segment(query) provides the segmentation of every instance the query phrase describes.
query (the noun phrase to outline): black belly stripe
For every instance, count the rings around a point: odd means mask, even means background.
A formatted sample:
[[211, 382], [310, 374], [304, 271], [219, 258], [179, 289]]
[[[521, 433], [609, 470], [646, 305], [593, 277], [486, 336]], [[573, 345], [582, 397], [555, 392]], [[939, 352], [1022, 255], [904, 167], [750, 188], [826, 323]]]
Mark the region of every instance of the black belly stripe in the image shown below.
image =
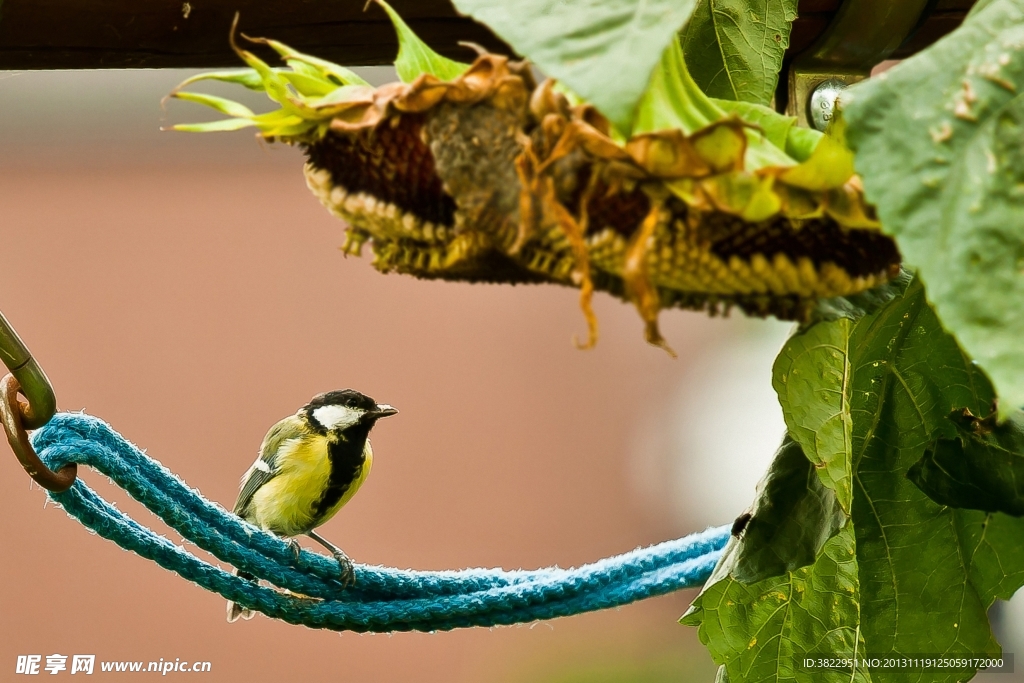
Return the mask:
[[327, 486], [314, 507], [314, 519], [318, 520], [340, 500], [361, 472], [365, 461], [364, 450], [370, 427], [359, 425], [345, 430], [345, 439], [329, 444], [328, 455], [331, 462], [331, 471]]

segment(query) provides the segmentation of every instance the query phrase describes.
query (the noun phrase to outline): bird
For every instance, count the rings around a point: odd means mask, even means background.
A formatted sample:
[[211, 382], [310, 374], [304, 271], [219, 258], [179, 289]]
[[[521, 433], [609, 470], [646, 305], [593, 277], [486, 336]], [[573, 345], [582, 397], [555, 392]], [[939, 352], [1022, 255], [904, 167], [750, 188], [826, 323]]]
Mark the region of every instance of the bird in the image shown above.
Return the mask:
[[[391, 405], [380, 403], [355, 390], [345, 389], [318, 394], [294, 414], [276, 423], [264, 437], [258, 457], [241, 479], [240, 491], [232, 512], [244, 520], [264, 530], [289, 540], [297, 559], [300, 547], [294, 537], [305, 535], [329, 549], [339, 565], [342, 586], [354, 585], [355, 577], [352, 561], [341, 549], [313, 531], [332, 518], [353, 496], [365, 480], [371, 468], [373, 454], [368, 436], [376, 421], [398, 413]], [[252, 618], [252, 611], [229, 600], [227, 608], [227, 622]], [[255, 581], [255, 576], [236, 570], [239, 577]]]

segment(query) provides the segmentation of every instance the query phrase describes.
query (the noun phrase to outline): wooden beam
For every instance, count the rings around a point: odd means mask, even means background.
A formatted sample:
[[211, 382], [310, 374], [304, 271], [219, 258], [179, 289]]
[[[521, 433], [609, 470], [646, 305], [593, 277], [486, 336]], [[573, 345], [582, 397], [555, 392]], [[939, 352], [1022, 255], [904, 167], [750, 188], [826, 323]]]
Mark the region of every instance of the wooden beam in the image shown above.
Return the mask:
[[[0, 70], [197, 67], [202, 68], [239, 66], [239, 60], [228, 47], [227, 34], [235, 11], [241, 12], [241, 30], [248, 35], [275, 38], [299, 50], [349, 66], [391, 64], [398, 49], [395, 33], [382, 9], [373, 4], [364, 11], [364, 0], [0, 0]], [[475, 53], [457, 44], [468, 40], [500, 53], [512, 55], [512, 51], [486, 27], [457, 13], [449, 0], [391, 0], [394, 7], [426, 42], [445, 56], [470, 61]], [[932, 13], [897, 55], [905, 58], [957, 27], [973, 0], [937, 0]], [[800, 0], [800, 16], [794, 24], [790, 54], [797, 53], [809, 46], [826, 27], [840, 4], [840, 0]]]
[[[240, 12], [240, 30], [250, 36], [273, 37], [299, 50], [349, 66], [392, 64], [397, 53], [395, 32], [383, 10], [374, 3], [364, 11], [365, 0], [0, 0], [0, 69], [32, 69], [220, 67], [236, 67], [242, 65], [228, 45], [228, 34], [234, 12]], [[494, 51], [513, 54], [488, 28], [458, 14], [448, 0], [393, 0], [392, 4], [417, 34], [444, 55], [471, 61], [475, 54], [457, 42], [472, 41]]]

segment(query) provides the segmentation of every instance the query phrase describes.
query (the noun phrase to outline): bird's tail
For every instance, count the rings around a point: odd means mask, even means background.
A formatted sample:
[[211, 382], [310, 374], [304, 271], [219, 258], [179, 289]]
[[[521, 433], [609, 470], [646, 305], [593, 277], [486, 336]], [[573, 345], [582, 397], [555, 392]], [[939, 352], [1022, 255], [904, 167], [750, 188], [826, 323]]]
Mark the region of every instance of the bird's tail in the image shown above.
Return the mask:
[[[252, 619], [256, 615], [254, 611], [244, 607], [232, 601], [228, 601], [226, 613], [228, 623], [232, 623], [236, 621], [240, 618], [246, 620]], [[234, 574], [241, 578], [248, 580], [256, 580], [255, 576], [235, 569]]]

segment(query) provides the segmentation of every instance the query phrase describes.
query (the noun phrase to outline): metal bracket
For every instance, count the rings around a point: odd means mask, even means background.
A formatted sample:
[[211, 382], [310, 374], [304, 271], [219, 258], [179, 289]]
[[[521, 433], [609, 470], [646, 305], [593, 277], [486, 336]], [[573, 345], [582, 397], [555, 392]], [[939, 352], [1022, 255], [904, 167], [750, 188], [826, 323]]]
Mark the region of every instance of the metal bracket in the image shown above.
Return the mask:
[[894, 53], [921, 22], [933, 2], [929, 0], [844, 0], [824, 34], [809, 48], [794, 59], [788, 71], [788, 95], [786, 113], [797, 118], [800, 125], [823, 130], [830, 119], [838, 96], [842, 89], [868, 77], [873, 67]]

